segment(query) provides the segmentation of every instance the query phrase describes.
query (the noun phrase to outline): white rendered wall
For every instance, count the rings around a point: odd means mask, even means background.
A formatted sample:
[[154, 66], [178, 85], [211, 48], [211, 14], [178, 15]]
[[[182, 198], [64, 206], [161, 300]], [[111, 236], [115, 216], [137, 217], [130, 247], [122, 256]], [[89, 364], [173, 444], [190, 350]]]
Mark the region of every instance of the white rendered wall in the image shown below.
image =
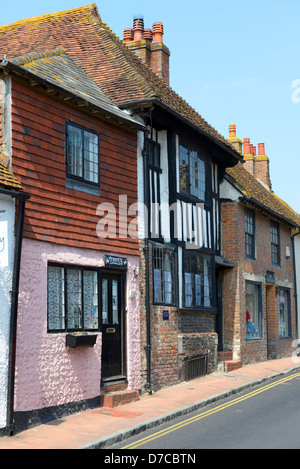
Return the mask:
[[14, 254], [14, 234], [15, 206], [14, 199], [0, 194], [0, 429], [6, 427], [7, 411], [8, 368], [10, 319], [11, 311], [11, 299], [12, 281]]

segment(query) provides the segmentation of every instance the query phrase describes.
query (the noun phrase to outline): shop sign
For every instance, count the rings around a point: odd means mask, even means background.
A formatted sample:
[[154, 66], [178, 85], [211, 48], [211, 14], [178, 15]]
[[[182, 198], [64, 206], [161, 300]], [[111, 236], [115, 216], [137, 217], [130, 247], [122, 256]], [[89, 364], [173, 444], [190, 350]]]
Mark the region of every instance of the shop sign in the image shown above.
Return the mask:
[[127, 270], [127, 259], [122, 257], [111, 256], [109, 255], [105, 255], [105, 267], [115, 268], [125, 270]]

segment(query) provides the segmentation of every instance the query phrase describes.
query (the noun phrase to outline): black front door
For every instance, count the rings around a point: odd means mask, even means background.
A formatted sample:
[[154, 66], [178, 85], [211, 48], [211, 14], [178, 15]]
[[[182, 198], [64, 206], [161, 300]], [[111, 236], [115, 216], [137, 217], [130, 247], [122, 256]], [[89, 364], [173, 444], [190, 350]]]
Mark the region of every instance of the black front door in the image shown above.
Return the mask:
[[125, 378], [124, 347], [124, 335], [125, 331], [124, 324], [124, 298], [123, 275], [102, 273], [102, 278], [102, 363], [102, 380], [115, 379]]

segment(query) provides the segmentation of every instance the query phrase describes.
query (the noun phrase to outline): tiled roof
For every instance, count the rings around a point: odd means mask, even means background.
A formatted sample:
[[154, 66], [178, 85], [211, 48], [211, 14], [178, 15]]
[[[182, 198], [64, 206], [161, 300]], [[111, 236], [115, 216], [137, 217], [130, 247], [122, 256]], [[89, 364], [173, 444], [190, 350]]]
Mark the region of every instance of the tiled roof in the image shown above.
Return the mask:
[[22, 186], [18, 180], [15, 177], [12, 172], [7, 168], [0, 162], [0, 188], [5, 189], [13, 190], [22, 191]]
[[134, 101], [141, 101], [156, 98], [162, 103], [167, 106], [228, 148], [239, 160], [240, 156], [233, 146], [219, 133], [163, 80], [159, 77], [132, 52], [110, 29], [101, 19], [95, 4], [91, 4], [79, 8], [35, 17], [19, 21], [9, 25], [0, 27], [0, 33], [1, 53], [9, 59], [32, 52], [42, 52], [46, 49], [54, 49], [60, 46], [64, 47], [68, 56], [84, 70], [113, 102], [118, 105]]
[[249, 172], [243, 165], [242, 163], [238, 163], [235, 167], [226, 169], [227, 174], [233, 179], [245, 198], [254, 203], [259, 205], [263, 209], [267, 211], [274, 216], [276, 216], [294, 225], [300, 226], [300, 215], [296, 212], [285, 202], [270, 191], [252, 175]]
[[82, 69], [75, 64], [71, 58], [66, 55], [65, 50], [61, 47], [56, 48], [58, 49], [42, 52], [32, 52], [20, 57], [5, 61], [5, 66], [11, 66], [15, 70], [27, 73], [29, 72], [31, 77], [44, 80], [47, 84], [54, 85], [56, 89], [58, 88], [72, 95], [73, 97], [78, 98], [93, 105], [98, 109], [102, 110], [106, 114], [113, 116], [135, 126], [142, 126], [138, 122], [116, 106], [91, 79]]

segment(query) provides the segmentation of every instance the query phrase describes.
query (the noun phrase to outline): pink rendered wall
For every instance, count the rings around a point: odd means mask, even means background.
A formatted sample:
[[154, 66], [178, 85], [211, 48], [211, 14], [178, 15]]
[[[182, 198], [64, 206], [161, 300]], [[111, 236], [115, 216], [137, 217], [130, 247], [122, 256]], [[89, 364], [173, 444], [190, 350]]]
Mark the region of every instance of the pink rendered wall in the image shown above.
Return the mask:
[[[100, 392], [101, 366], [101, 333], [98, 334], [97, 343], [93, 348], [84, 348], [72, 350], [67, 350], [65, 346], [65, 333], [51, 334], [47, 332], [47, 265], [48, 261], [95, 267], [100, 267], [104, 265], [104, 253], [88, 250], [84, 250], [37, 241], [23, 239], [17, 337], [15, 401], [15, 411], [26, 411], [65, 404], [99, 396]], [[138, 266], [139, 258], [134, 256], [128, 256], [127, 286], [126, 297], [128, 310], [127, 315], [126, 335], [127, 339], [127, 373], [129, 389], [140, 389], [140, 332], [139, 311], [138, 278], [134, 274], [134, 267]]]

